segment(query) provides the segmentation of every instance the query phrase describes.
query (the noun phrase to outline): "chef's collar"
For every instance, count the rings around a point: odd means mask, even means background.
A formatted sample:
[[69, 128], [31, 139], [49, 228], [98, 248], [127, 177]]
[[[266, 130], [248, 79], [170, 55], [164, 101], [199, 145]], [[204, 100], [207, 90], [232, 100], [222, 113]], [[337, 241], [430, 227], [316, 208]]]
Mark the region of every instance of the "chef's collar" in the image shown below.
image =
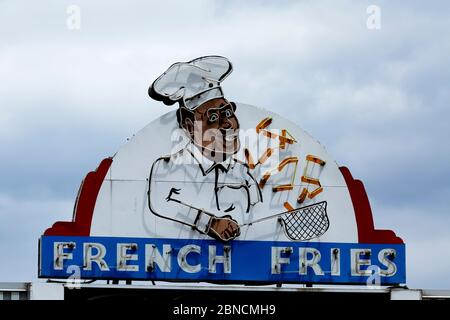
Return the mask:
[[222, 162], [215, 162], [210, 159], [202, 154], [198, 147], [191, 142], [187, 145], [186, 149], [191, 155], [199, 165], [204, 175], [206, 175], [218, 168], [226, 172], [229, 170], [233, 156], [231, 155], [226, 159]]

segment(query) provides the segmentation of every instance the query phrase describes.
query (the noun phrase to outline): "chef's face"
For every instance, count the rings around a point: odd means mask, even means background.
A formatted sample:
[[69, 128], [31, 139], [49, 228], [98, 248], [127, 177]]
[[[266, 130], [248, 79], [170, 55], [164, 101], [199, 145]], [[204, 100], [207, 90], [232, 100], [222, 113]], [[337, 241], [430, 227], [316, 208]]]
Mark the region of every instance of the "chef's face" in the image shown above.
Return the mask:
[[235, 108], [225, 99], [221, 98], [217, 98], [204, 103], [193, 112], [193, 116], [184, 120], [185, 128], [190, 134], [192, 140], [197, 147], [201, 148], [203, 155], [215, 161], [222, 161], [239, 150], [240, 145], [239, 138], [239, 123], [235, 113]]

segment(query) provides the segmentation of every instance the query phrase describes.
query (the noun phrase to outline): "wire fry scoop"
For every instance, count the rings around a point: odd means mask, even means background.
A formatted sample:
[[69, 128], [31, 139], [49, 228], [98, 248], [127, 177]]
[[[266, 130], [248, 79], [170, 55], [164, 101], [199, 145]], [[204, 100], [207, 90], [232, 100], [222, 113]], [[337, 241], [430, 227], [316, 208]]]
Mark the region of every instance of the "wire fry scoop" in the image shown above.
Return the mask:
[[327, 201], [323, 201], [316, 204], [296, 209], [285, 214], [279, 217], [279, 221], [284, 228], [286, 236], [292, 240], [297, 241], [304, 241], [319, 237], [327, 231], [329, 227], [329, 221], [326, 210]]
[[327, 231], [329, 227], [329, 221], [326, 210], [327, 206], [326, 200], [318, 203], [287, 211], [259, 219], [240, 225], [241, 227], [248, 226], [274, 218], [278, 218], [278, 220], [283, 227], [285, 233], [288, 238], [295, 241], [304, 241], [319, 237]]
[[[165, 200], [170, 201], [174, 201], [194, 210], [198, 211], [198, 215], [194, 224], [186, 224], [201, 233], [206, 234], [218, 240], [226, 242], [237, 238], [240, 234], [240, 227], [248, 226], [274, 218], [278, 218], [278, 220], [283, 227], [285, 233], [288, 238], [295, 241], [303, 241], [318, 237], [324, 234], [329, 229], [329, 221], [326, 210], [327, 202], [325, 201], [276, 214], [239, 225], [230, 215], [219, 217], [203, 209], [192, 206], [172, 197], [172, 194], [179, 194], [179, 189], [173, 189]], [[204, 214], [210, 217], [209, 221], [205, 230], [199, 229], [196, 223], [202, 214]]]

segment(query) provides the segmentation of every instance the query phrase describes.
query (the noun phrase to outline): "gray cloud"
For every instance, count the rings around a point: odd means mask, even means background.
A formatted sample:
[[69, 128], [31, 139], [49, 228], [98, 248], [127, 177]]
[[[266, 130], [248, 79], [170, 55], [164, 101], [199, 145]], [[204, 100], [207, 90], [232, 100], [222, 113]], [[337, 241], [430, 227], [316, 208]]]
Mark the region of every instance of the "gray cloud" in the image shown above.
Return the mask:
[[49, 226], [49, 221], [70, 220], [72, 216], [71, 211], [73, 204], [73, 200], [57, 199], [55, 200], [51, 199], [47, 200], [43, 199], [32, 200], [21, 197], [13, 197], [0, 193], [0, 252], [3, 257], [0, 266], [0, 274], [3, 281], [21, 281], [25, 282], [34, 281], [37, 276], [37, 256], [38, 238]]

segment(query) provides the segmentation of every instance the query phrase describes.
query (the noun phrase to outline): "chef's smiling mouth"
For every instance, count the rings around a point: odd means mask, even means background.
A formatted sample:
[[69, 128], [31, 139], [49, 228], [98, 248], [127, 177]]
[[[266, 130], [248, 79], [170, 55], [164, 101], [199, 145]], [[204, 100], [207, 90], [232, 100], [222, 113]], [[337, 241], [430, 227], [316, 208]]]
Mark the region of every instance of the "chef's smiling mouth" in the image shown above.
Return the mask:
[[231, 141], [229, 142], [233, 141], [238, 138], [238, 134], [237, 132], [232, 134], [226, 135], [224, 135], [224, 139], [227, 141]]
[[227, 130], [220, 130], [221, 134], [223, 135], [223, 139], [229, 142], [231, 142], [235, 140], [239, 135], [239, 130], [229, 129], [225, 129]]

